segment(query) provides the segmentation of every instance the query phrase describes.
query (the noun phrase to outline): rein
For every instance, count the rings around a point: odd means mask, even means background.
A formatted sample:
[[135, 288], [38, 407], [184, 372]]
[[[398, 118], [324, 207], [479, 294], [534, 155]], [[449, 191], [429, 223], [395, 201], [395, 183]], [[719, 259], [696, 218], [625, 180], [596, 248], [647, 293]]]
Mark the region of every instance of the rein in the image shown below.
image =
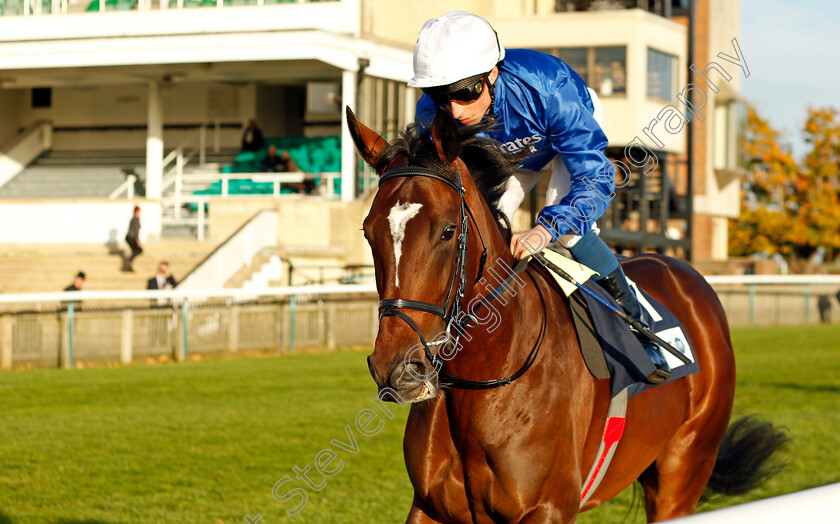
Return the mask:
[[[509, 377], [484, 381], [473, 381], [452, 376], [442, 371], [443, 360], [436, 355], [432, 355], [429, 345], [418, 326], [404, 313], [399, 310], [406, 309], [430, 313], [442, 318], [446, 324], [446, 339], [431, 343], [437, 345], [450, 343], [452, 347], [457, 347], [460, 335], [453, 336], [451, 332], [453, 325], [457, 324], [456, 331], [463, 332], [473, 319], [472, 314], [462, 312], [462, 303], [466, 287], [466, 269], [469, 234], [469, 221], [472, 221], [482, 246], [479, 266], [475, 282], [480, 282], [487, 257], [487, 248], [473, 214], [466, 202], [465, 189], [461, 181], [460, 168], [457, 172], [458, 178], [457, 182], [423, 167], [402, 167], [386, 171], [379, 179], [379, 188], [387, 180], [400, 177], [420, 176], [442, 181], [455, 190], [461, 199], [459, 214], [460, 229], [455, 263], [456, 268], [443, 306], [425, 302], [399, 298], [379, 300], [379, 317], [396, 316], [408, 324], [417, 334], [422, 344], [426, 357], [434, 369], [448, 386], [473, 390], [490, 389], [509, 384], [524, 374], [535, 361], [545, 335], [547, 319], [547, 306], [543, 295], [533, 276], [528, 273], [538, 292], [543, 310], [542, 321], [538, 337], [522, 367], [515, 373]], [[499, 297], [507, 287], [512, 279], [527, 268], [527, 258], [517, 263], [512, 274], [479, 303], [470, 313], [474, 313]]]

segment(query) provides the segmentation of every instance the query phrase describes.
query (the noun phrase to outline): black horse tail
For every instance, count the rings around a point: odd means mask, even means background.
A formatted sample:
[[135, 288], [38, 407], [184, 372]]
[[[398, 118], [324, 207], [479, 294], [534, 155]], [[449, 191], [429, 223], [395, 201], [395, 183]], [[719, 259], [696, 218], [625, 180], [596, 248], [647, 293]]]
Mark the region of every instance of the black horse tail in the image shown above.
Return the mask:
[[739, 495], [749, 492], [780, 472], [787, 465], [780, 458], [790, 439], [785, 432], [774, 427], [771, 423], [760, 420], [754, 416], [748, 416], [738, 420], [729, 426], [720, 447], [712, 475], [706, 487], [706, 493], [710, 491], [722, 495]]

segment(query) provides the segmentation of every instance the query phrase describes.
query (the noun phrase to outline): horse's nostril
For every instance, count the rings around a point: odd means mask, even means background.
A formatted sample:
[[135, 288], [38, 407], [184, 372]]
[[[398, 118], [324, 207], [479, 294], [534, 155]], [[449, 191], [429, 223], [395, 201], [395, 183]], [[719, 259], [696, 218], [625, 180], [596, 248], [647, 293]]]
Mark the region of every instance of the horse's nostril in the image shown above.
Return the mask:
[[367, 360], [369, 371], [372, 377], [378, 386], [382, 387], [384, 385], [381, 377], [371, 359], [371, 355], [368, 355]]
[[420, 362], [410, 362], [406, 367], [406, 372], [410, 377], [420, 381], [426, 380], [426, 368], [424, 364]]

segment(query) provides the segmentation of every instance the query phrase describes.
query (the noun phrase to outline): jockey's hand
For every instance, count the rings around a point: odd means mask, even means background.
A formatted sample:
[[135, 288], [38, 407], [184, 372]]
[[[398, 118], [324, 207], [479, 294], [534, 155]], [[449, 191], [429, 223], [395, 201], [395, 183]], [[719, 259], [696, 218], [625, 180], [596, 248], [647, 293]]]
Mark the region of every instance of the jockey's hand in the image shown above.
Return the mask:
[[540, 224], [531, 229], [513, 235], [511, 239], [510, 248], [515, 259], [520, 260], [528, 256], [538, 253], [548, 246], [551, 241], [551, 236], [546, 228]]

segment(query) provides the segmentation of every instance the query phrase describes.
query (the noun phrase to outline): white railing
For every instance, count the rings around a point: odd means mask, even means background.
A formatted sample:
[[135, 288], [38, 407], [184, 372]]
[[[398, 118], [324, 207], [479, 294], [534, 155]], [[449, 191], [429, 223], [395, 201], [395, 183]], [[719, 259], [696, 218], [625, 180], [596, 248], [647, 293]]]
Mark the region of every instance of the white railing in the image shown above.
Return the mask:
[[[246, 173], [194, 173], [186, 174], [182, 173], [174, 179], [176, 188], [172, 198], [184, 198], [182, 188], [187, 185], [209, 184], [219, 181], [221, 184], [220, 195], [208, 195], [227, 199], [230, 195], [230, 180], [250, 180], [256, 183], [272, 183], [272, 196], [277, 197], [281, 195], [281, 189], [284, 184], [299, 184], [307, 180], [320, 179], [323, 187], [322, 195], [330, 199], [335, 198], [334, 181], [341, 178], [341, 173], [337, 172], [309, 173], [311, 172], [268, 172]], [[164, 183], [164, 189], [173, 183]], [[238, 197], [244, 195], [234, 195]]]
[[[162, 193], [175, 183], [174, 194], [180, 194], [184, 173], [184, 168], [198, 155], [199, 165], [206, 165], [207, 139], [207, 129], [211, 124], [204, 124], [193, 131], [175, 148], [163, 158], [162, 163], [163, 176], [161, 189]], [[109, 195], [110, 200], [124, 196], [129, 199], [134, 198], [134, 183], [136, 175], [129, 174], [125, 182], [116, 189]], [[214, 125], [214, 141], [213, 150], [217, 153], [220, 149], [220, 125], [218, 121]]]
[[[247, 347], [257, 349], [273, 347], [294, 349], [295, 345], [311, 347], [333, 347], [337, 344], [371, 344], [376, 335], [376, 287], [372, 284], [356, 284], [279, 287], [256, 289], [219, 289], [221, 284], [201, 286], [201, 282], [208, 282], [218, 275], [238, 269], [238, 265], [225, 253], [230, 250], [257, 251], [257, 246], [241, 236], [227, 243], [219, 259], [203, 266], [209, 277], [194, 271], [177, 289], [142, 291], [90, 291], [20, 294], [0, 294], [0, 367], [7, 369], [24, 364], [29, 359], [41, 361], [40, 365], [72, 366], [74, 339], [78, 344], [80, 359], [130, 362], [133, 355], [172, 355], [183, 360], [191, 344], [196, 351], [221, 351]], [[330, 304], [330, 298], [365, 296], [346, 306]], [[271, 224], [252, 219], [250, 226], [272, 228]], [[796, 282], [813, 281], [815, 277], [785, 277]], [[267, 305], [258, 300], [268, 297], [280, 300]], [[734, 277], [726, 277], [727, 282], [742, 280]], [[276, 216], [272, 224], [276, 235]]]
[[52, 147], [52, 123], [45, 121], [40, 121], [31, 125], [11, 142], [0, 149], [0, 187], [22, 171], [27, 166], [41, 154]]
[[835, 295], [840, 291], [840, 275], [714, 275], [704, 277], [715, 289], [726, 310], [731, 326], [782, 325], [806, 325], [817, 319], [815, 312], [819, 313], [821, 322], [833, 322], [830, 312], [839, 304]]
[[[163, 198], [161, 202], [162, 215], [168, 207], [173, 209], [172, 216], [175, 217], [168, 221], [166, 217], [162, 217], [162, 224], [171, 224], [192, 226], [196, 228], [196, 239], [202, 242], [205, 238], [205, 230], [208, 224], [207, 217], [207, 210], [210, 199], [206, 196], [195, 195], [193, 196], [185, 196], [178, 198], [171, 197]], [[182, 205], [196, 205], [196, 217], [180, 217]]]
[[248, 349], [294, 352], [296, 347], [333, 349], [340, 346], [355, 346], [372, 344], [379, 326], [375, 286], [346, 284], [338, 286], [277, 287], [258, 290], [235, 289], [187, 290], [103, 291], [89, 291], [0, 295], [0, 370], [14, 367], [45, 366], [72, 368], [77, 363], [99, 363], [118, 362], [128, 364], [137, 359], [167, 357], [180, 361], [187, 359], [191, 352], [207, 353]]
[[[263, 249], [277, 246], [278, 224], [278, 215], [276, 210], [262, 210], [248, 221], [215, 250], [189, 274], [184, 279], [179, 285], [179, 289], [188, 291], [192, 290], [213, 289], [221, 288], [233, 275], [243, 267], [249, 265], [256, 254]], [[203, 204], [199, 203], [199, 213], [203, 213]]]
[[840, 275], [711, 275], [703, 277], [712, 285], [734, 284], [753, 285], [818, 285], [822, 284], [829, 285], [840, 285]]
[[[307, 180], [320, 179], [323, 187], [321, 195], [295, 195], [296, 197], [333, 199], [338, 198], [334, 191], [334, 181], [341, 178], [341, 174], [337, 172], [323, 173], [283, 172], [281, 173], [198, 173], [182, 174], [177, 179], [174, 195], [162, 198], [163, 210], [171, 209], [171, 219], [169, 223], [195, 226], [198, 240], [204, 240], [204, 228], [206, 224], [206, 208], [213, 200], [233, 197], [240, 198], [280, 198], [283, 185], [292, 184], [299, 184]], [[230, 194], [230, 180], [250, 180], [257, 183], [272, 183], [272, 194]], [[204, 195], [186, 194], [182, 187], [209, 184], [219, 181], [221, 186], [219, 195]], [[183, 207], [188, 204], [195, 205], [197, 213], [196, 217], [183, 217]]]
[[799, 522], [808, 523], [832, 523], [840, 520], [840, 484], [834, 484], [753, 502], [670, 521], [675, 524], [787, 524]]
[[14, 293], [0, 294], [0, 305], [41, 304], [47, 303], [82, 302], [86, 304], [114, 301], [124, 302], [135, 301], [169, 300], [179, 305], [185, 301], [194, 305], [214, 298], [236, 301], [249, 301], [262, 297], [280, 297], [346, 294], [359, 293], [376, 293], [376, 286], [372, 284], [312, 285], [308, 286], [284, 286], [256, 289], [225, 289], [218, 286], [206, 289], [186, 287], [186, 277], [176, 288], [165, 290], [118, 290], [33, 293]]
[[[68, 0], [51, 0], [48, 10], [44, 10], [42, 0], [23, 0], [23, 10], [21, 14], [28, 16], [34, 15], [35, 16], [49, 14], [67, 14], [69, 2]], [[178, 0], [174, 5], [170, 5], [169, 0], [138, 0], [135, 10], [140, 11], [162, 10], [173, 9], [185, 9], [185, 0]], [[254, 6], [262, 6], [268, 3], [264, 0], [252, 0], [239, 2], [231, 7]], [[107, 4], [106, 0], [100, 0], [97, 12], [101, 13], [106, 12]], [[216, 0], [214, 7], [220, 8], [227, 7], [224, 3], [224, 0]], [[294, 3], [303, 4], [311, 2], [313, 0], [295, 0]]]
[[50, 3], [50, 10], [45, 12], [41, 0], [23, 0], [23, 15], [30, 15], [53, 14], [66, 14], [68, 10], [68, 0], [52, 0]]
[[[165, 192], [174, 182], [175, 185], [175, 194], [180, 193], [183, 176], [184, 167], [188, 164], [198, 155], [200, 165], [204, 165], [206, 158], [206, 133], [207, 125], [202, 125], [192, 133], [185, 138], [179, 145], [163, 158], [162, 163], [163, 178], [162, 182], [161, 193]], [[218, 153], [219, 131], [218, 121], [215, 127], [216, 131], [216, 136], [214, 150]], [[169, 166], [174, 162], [173, 167]]]
[[126, 174], [126, 180], [109, 195], [109, 199], [116, 199], [124, 194], [126, 199], [133, 199], [135, 195], [134, 190], [137, 179], [137, 175], [133, 173]]

